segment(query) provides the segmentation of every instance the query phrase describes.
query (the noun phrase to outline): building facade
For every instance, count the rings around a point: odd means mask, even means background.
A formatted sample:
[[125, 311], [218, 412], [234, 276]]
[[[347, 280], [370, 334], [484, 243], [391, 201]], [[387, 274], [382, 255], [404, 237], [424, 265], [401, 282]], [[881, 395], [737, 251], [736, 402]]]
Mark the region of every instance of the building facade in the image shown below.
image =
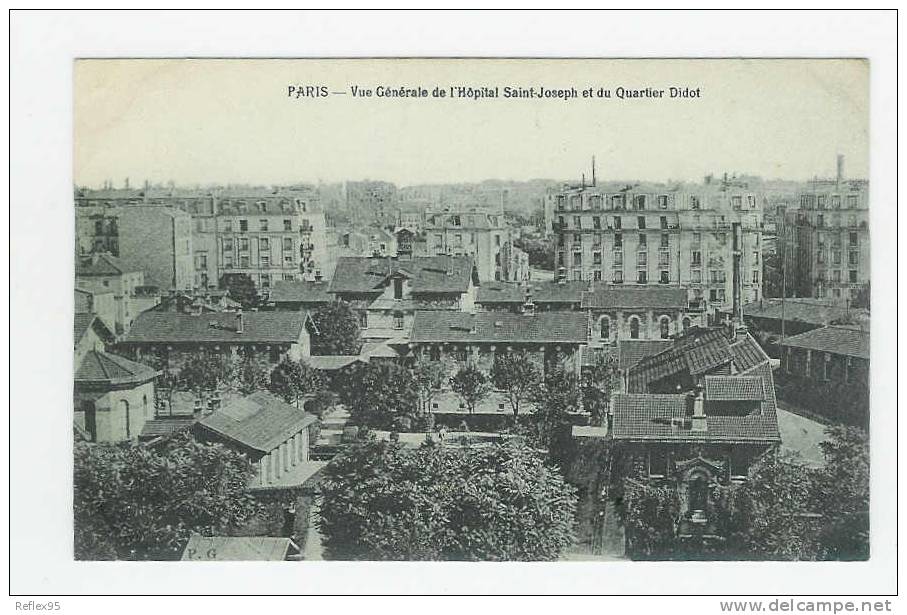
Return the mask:
[[[77, 258], [75, 270], [75, 286], [82, 291], [92, 294], [112, 294], [115, 309], [113, 325], [113, 330], [117, 335], [127, 331], [142, 309], [151, 306], [145, 304], [141, 296], [141, 290], [145, 283], [144, 270], [126, 266], [119, 258], [105, 253], [95, 253]], [[92, 309], [99, 308], [100, 304], [92, 303]], [[103, 315], [109, 320], [110, 313]]]
[[[744, 301], [756, 301], [761, 297], [762, 277], [762, 197], [745, 183], [726, 179], [718, 181], [709, 179], [701, 185], [568, 186], [547, 194], [545, 206], [546, 233], [554, 235], [556, 275], [574, 281], [599, 281], [616, 284], [681, 286], [688, 289], [689, 299], [714, 309], [727, 308], [733, 301], [733, 278], [734, 252], [739, 254], [743, 279], [740, 284]], [[734, 224], [739, 225], [738, 245], [734, 245]]]
[[799, 207], [795, 209], [779, 208], [778, 250], [784, 262], [786, 296], [817, 298], [835, 302], [843, 305], [853, 303], [870, 280], [870, 252], [868, 182], [862, 181], [829, 180], [812, 182], [809, 190], [801, 194]]
[[124, 265], [134, 270], [144, 272], [146, 285], [154, 286], [162, 291], [194, 289], [195, 281], [193, 258], [193, 243], [192, 220], [189, 214], [171, 207], [135, 205], [122, 208], [118, 216], [119, 244]]

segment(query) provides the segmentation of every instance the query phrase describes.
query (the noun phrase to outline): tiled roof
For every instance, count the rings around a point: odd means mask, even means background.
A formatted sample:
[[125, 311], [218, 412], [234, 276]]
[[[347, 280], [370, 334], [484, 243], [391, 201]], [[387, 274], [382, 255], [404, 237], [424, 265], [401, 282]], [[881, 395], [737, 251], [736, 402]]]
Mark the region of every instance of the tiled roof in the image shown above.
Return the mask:
[[148, 366], [134, 362], [119, 356], [99, 351], [89, 351], [83, 358], [75, 373], [75, 383], [105, 383], [113, 385], [128, 384], [139, 384], [152, 380], [159, 372]]
[[626, 340], [622, 339], [618, 341], [618, 352], [619, 368], [624, 371], [637, 364], [644, 358], [657, 354], [670, 347], [674, 343], [670, 340]]
[[229, 312], [207, 313], [200, 315], [149, 311], [141, 313], [135, 320], [129, 332], [121, 342], [125, 344], [138, 343], [293, 343], [299, 339], [303, 331], [305, 322], [308, 317], [307, 312], [289, 311], [247, 312], [243, 314], [243, 333], [236, 333], [238, 314]]
[[561, 303], [565, 302], [574, 303], [581, 303], [584, 291], [588, 288], [588, 283], [575, 281], [567, 281], [559, 283], [555, 281], [545, 281], [532, 283], [532, 300], [536, 303]]
[[487, 312], [474, 314], [439, 311], [419, 311], [415, 313], [411, 337], [411, 342], [464, 342], [585, 343], [587, 339], [587, 318], [585, 314], [576, 312], [540, 312], [535, 315]]
[[88, 313], [76, 313], [74, 316], [74, 342], [77, 344], [91, 327], [101, 328], [102, 338], [107, 338], [106, 342], [114, 339], [114, 334], [110, 330], [96, 314]]
[[866, 310], [856, 309], [825, 303], [821, 300], [802, 298], [786, 298], [783, 307], [780, 299], [765, 299], [761, 301], [749, 303], [743, 306], [744, 316], [758, 318], [781, 320], [783, 311], [785, 321], [799, 321], [819, 325], [824, 325], [836, 320], [844, 318], [863, 315], [868, 316]]
[[765, 394], [763, 386], [763, 379], [759, 376], [742, 376], [706, 375], [704, 381], [704, 398], [709, 401], [761, 401], [765, 399]]
[[582, 308], [605, 309], [630, 308], [681, 309], [688, 306], [687, 290], [679, 288], [664, 288], [656, 286], [634, 287], [603, 285], [598, 285], [590, 292], [583, 293]]
[[240, 399], [201, 419], [197, 424], [200, 429], [213, 432], [226, 439], [264, 453], [268, 453], [295, 434], [316, 421], [316, 417], [308, 414], [292, 405], [286, 403], [266, 392], [256, 392], [244, 398]]
[[744, 442], [776, 442], [780, 441], [773, 395], [770, 401], [763, 402], [761, 412], [744, 415], [733, 414], [729, 415], [707, 414], [705, 431], [691, 431], [692, 395], [625, 394], [621, 393], [614, 396], [614, 413], [612, 427], [612, 435], [615, 440], [644, 441], [677, 441]]
[[329, 282], [301, 281], [276, 281], [270, 290], [269, 301], [276, 303], [331, 303], [335, 298], [328, 293]]
[[311, 356], [305, 358], [305, 362], [314, 369], [330, 371], [337, 370], [358, 362], [363, 362], [363, 359], [357, 355], [352, 355], [342, 356], [338, 355], [336, 356]]
[[399, 260], [387, 258], [347, 257], [339, 257], [329, 289], [329, 293], [367, 293], [380, 292], [389, 277], [398, 272], [410, 278], [410, 286], [413, 293], [463, 293], [467, 291], [470, 281], [475, 279], [475, 266], [472, 257], [434, 256], [430, 257], [418, 257], [408, 260]]
[[140, 434], [140, 439], [150, 439], [164, 436], [168, 436], [176, 432], [192, 427], [196, 421], [193, 416], [176, 416], [172, 417], [160, 417], [146, 421]]
[[477, 288], [476, 303], [523, 303], [526, 298], [524, 290], [514, 283], [496, 282], [484, 282]]
[[786, 338], [781, 345], [867, 359], [870, 357], [870, 334], [857, 329], [844, 327], [828, 326]]
[[285, 560], [291, 548], [295, 546], [289, 538], [273, 537], [233, 537], [219, 536], [209, 537], [193, 534], [190, 538], [185, 548], [181, 560], [186, 561], [281, 561]]
[[106, 253], [102, 253], [82, 257], [78, 257], [75, 267], [75, 277], [102, 276], [111, 276], [120, 275], [129, 271], [118, 258]]
[[738, 340], [730, 345], [730, 349], [733, 356], [734, 364], [738, 371], [743, 372], [748, 370], [757, 365], [769, 360], [768, 356], [754, 338], [750, 335], [738, 336]]

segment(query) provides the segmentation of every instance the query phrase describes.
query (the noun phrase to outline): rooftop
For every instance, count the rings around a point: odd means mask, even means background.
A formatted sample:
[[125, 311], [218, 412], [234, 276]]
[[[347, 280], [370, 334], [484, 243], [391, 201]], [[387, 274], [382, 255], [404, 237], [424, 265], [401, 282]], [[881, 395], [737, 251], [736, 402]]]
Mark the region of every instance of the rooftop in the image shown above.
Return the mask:
[[621, 339], [618, 342], [618, 365], [621, 370], [625, 371], [639, 363], [644, 358], [657, 354], [670, 347], [674, 343], [670, 340], [643, 340]]
[[295, 343], [301, 336], [308, 316], [308, 312], [286, 311], [254, 312], [243, 313], [243, 333], [236, 332], [239, 314], [228, 312], [205, 313], [201, 315], [172, 312], [147, 311], [142, 313], [135, 319], [129, 332], [121, 342], [128, 344], [138, 343]]
[[539, 281], [522, 286], [516, 283], [496, 282], [483, 282], [478, 290], [476, 302], [481, 303], [522, 303], [526, 298], [527, 288], [531, 289], [533, 301], [538, 304], [553, 303], [567, 303], [580, 304], [583, 309], [651, 308], [656, 309], [679, 309], [688, 307], [687, 290], [680, 288], [667, 288], [655, 286], [642, 287], [606, 284], [594, 284], [578, 281]]
[[787, 338], [782, 342], [783, 346], [813, 350], [865, 359], [870, 359], [870, 334], [855, 328], [832, 326], [827, 326]]
[[269, 452], [306, 427], [316, 422], [317, 418], [281, 400], [267, 392], [259, 391], [226, 405], [217, 411], [201, 419], [198, 423], [199, 428], [212, 432], [226, 439], [263, 453]]
[[824, 325], [837, 320], [852, 317], [868, 317], [868, 311], [863, 309], [851, 308], [826, 303], [819, 299], [799, 298], [786, 298], [782, 309], [782, 299], [765, 299], [761, 301], [749, 303], [743, 306], [744, 317], [748, 317], [781, 320], [783, 311], [785, 321], [798, 321], [818, 325]]
[[324, 281], [307, 281], [296, 280], [292, 281], [276, 281], [271, 288], [269, 300], [275, 303], [330, 303], [334, 301], [334, 297], [328, 293], [329, 283]]
[[76, 368], [74, 379], [76, 383], [85, 384], [97, 384], [102, 383], [111, 385], [138, 384], [150, 381], [160, 373], [156, 370], [143, 364], [137, 363], [116, 355], [94, 350], [86, 353], [81, 362]]
[[89, 329], [93, 327], [98, 328], [100, 336], [107, 340], [112, 341], [115, 335], [110, 330], [97, 315], [89, 313], [76, 313], [74, 316], [74, 342], [78, 343]]
[[389, 258], [339, 257], [328, 292], [333, 293], [380, 293], [391, 277], [398, 275], [408, 278], [413, 293], [465, 293], [471, 281], [477, 285], [478, 279], [472, 257], [432, 256], [400, 260]]
[[576, 312], [540, 312], [533, 315], [489, 312], [472, 314], [457, 312], [433, 311], [416, 311], [410, 341], [415, 342], [488, 342], [536, 343], [565, 343], [584, 344], [587, 340], [587, 318], [585, 314]]
[[77, 257], [75, 268], [75, 277], [106, 276], [115, 276], [131, 272], [122, 263], [119, 258], [107, 253], [100, 253], [87, 256]]

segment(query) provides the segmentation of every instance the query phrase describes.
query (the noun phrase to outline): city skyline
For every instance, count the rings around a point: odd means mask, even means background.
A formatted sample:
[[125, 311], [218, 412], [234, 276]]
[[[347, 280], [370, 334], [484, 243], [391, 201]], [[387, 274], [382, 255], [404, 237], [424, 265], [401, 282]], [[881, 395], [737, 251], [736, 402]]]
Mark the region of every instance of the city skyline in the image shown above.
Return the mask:
[[[243, 60], [83, 60], [75, 67], [74, 182], [95, 188], [110, 180], [119, 187], [128, 176], [134, 186], [142, 183], [274, 185], [372, 179], [407, 185], [533, 180], [579, 181], [595, 155], [599, 178], [697, 182], [709, 174], [733, 173], [796, 181], [834, 176], [835, 155], [846, 156], [845, 178], [868, 178], [868, 64], [858, 60], [575, 61], [558, 66], [556, 82], [550, 79], [552, 61], [412, 60]], [[551, 87], [668, 88], [680, 84], [698, 84], [703, 93], [700, 99], [548, 100], [393, 98], [353, 98], [349, 87], [440, 87], [450, 84], [516, 86], [543, 84]], [[343, 95], [297, 99], [287, 95], [288, 87], [305, 83], [325, 84], [330, 91], [348, 91]]]

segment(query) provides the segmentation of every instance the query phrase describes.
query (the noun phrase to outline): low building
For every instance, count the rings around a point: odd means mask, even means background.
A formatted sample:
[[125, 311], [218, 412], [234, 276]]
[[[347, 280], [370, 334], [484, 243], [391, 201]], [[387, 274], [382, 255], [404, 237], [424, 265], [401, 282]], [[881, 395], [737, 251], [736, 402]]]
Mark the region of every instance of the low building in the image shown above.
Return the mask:
[[437, 256], [402, 260], [394, 259], [345, 257], [338, 261], [328, 292], [337, 299], [350, 302], [359, 314], [362, 336], [365, 341], [383, 341], [405, 337], [411, 329], [415, 312], [419, 310], [432, 310], [462, 312], [472, 312], [475, 308], [475, 294], [479, 279], [473, 260], [468, 257]]
[[585, 314], [573, 312], [535, 312], [530, 305], [524, 314], [484, 312], [474, 314], [438, 311], [416, 311], [410, 338], [410, 345], [415, 355], [425, 354], [434, 361], [450, 358], [459, 363], [472, 362], [485, 371], [491, 368], [496, 354], [517, 351], [527, 351], [539, 365], [547, 369], [556, 361], [579, 375], [581, 368], [581, 348], [588, 343], [588, 323]]
[[270, 294], [269, 301], [277, 310], [301, 310], [310, 311], [333, 302], [336, 298], [328, 292], [329, 283], [324, 281], [310, 281], [296, 280], [294, 281], [279, 281], [275, 283]]
[[117, 345], [122, 352], [141, 361], [145, 357], [153, 357], [154, 364], [177, 369], [186, 358], [201, 353], [212, 353], [230, 357], [252, 357], [274, 366], [286, 357], [297, 360], [310, 355], [310, 337], [305, 325], [310, 318], [307, 312], [284, 311], [254, 312], [226, 312], [194, 314], [149, 311], [143, 313], [134, 321], [132, 329]]
[[309, 461], [309, 427], [317, 422], [317, 418], [289, 404], [266, 392], [256, 392], [225, 406], [195, 423], [194, 432], [203, 441], [220, 442], [246, 455], [257, 468], [254, 485], [265, 486], [277, 483], [286, 483], [288, 478], [292, 477], [296, 467]]
[[90, 293], [112, 293], [116, 309], [114, 324], [114, 333], [121, 334], [128, 330], [134, 320], [141, 310], [140, 301], [138, 295], [145, 282], [144, 274], [141, 268], [129, 267], [117, 257], [104, 253], [96, 253], [77, 258], [75, 269], [75, 287]]
[[74, 424], [77, 431], [89, 442], [116, 442], [133, 440], [140, 434], [146, 421], [154, 417], [154, 380], [160, 373], [147, 366], [105, 351], [105, 344], [113, 339], [112, 334], [94, 314], [77, 314], [74, 323]]
[[217, 536], [210, 537], [193, 534], [190, 538], [183, 552], [181, 561], [294, 561], [299, 559], [300, 549], [290, 538], [278, 537], [263, 537], [259, 536], [249, 537]]
[[847, 327], [827, 326], [786, 338], [781, 342], [782, 356], [782, 368], [780, 375], [782, 397], [828, 419], [858, 425], [868, 429], [869, 406], [870, 331]]

